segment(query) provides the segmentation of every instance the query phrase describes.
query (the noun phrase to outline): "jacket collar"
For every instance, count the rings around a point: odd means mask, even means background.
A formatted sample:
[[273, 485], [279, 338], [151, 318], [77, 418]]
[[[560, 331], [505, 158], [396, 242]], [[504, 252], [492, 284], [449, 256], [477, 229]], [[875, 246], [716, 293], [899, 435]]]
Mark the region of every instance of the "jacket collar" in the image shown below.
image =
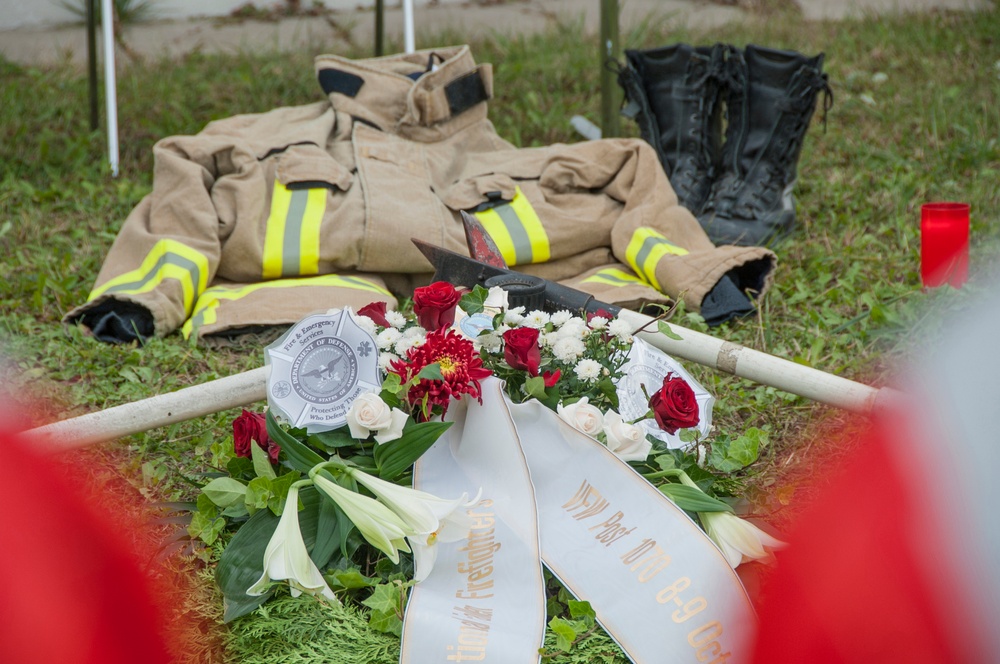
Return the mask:
[[470, 115], [478, 119], [486, 117], [486, 100], [492, 97], [492, 71], [490, 65], [476, 65], [468, 46], [462, 45], [361, 60], [352, 60], [336, 55], [319, 55], [314, 62], [317, 76], [336, 111], [343, 112], [386, 131], [404, 135], [447, 123], [461, 116]]

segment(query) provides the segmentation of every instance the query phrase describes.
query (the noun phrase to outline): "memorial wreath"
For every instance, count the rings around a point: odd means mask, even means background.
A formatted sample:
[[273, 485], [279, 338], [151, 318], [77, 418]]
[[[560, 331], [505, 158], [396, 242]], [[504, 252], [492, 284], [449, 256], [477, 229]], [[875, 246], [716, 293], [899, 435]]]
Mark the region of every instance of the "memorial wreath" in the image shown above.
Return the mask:
[[[482, 660], [488, 648], [539, 649], [546, 621], [559, 649], [568, 650], [599, 622], [633, 660], [645, 661], [642, 653], [663, 644], [632, 644], [627, 610], [608, 606], [613, 588], [588, 588], [601, 556], [610, 552], [626, 577], [645, 584], [672, 564], [683, 572], [648, 599], [672, 609], [672, 618], [698, 656], [724, 650], [722, 617], [695, 626], [697, 614], [715, 609], [752, 623], [752, 612], [731, 569], [748, 560], [764, 559], [780, 542], [734, 513], [735, 498], [718, 479], [753, 462], [765, 434], [755, 428], [735, 437], [720, 436], [711, 429], [712, 397], [675, 361], [637, 339], [629, 323], [609, 315], [534, 312], [511, 306], [501, 288], [460, 290], [443, 281], [415, 290], [411, 311], [393, 311], [381, 302], [310, 318], [336, 323], [332, 341], [319, 322], [293, 329], [267, 350], [272, 369], [267, 413], [244, 411], [233, 423], [233, 437], [212, 446], [215, 475], [202, 488], [188, 534], [222, 550], [215, 576], [224, 596], [226, 621], [246, 615], [276, 595], [287, 593], [366, 612], [370, 629], [403, 636], [403, 661], [438, 647], [442, 661]], [[706, 554], [673, 550], [680, 540], [704, 542], [719, 555], [712, 571], [685, 572], [685, 557], [701, 560]], [[669, 508], [683, 534], [656, 535], [638, 515]], [[700, 588], [696, 576], [716, 576], [726, 567], [726, 591]], [[494, 644], [505, 631], [523, 633], [528, 645]], [[327, 395], [321, 406], [305, 407], [295, 393]], [[593, 548], [594, 562], [577, 569], [568, 560]], [[300, 344], [297, 359], [278, 370], [293, 341]], [[457, 632], [433, 634], [449, 613]], [[560, 534], [557, 518], [578, 527], [579, 534]], [[520, 585], [508, 602], [497, 587]], [[518, 616], [504, 627], [502, 606]], [[725, 626], [729, 636], [749, 628]], [[569, 446], [556, 451], [556, 438]], [[553, 574], [543, 578], [541, 563]]]

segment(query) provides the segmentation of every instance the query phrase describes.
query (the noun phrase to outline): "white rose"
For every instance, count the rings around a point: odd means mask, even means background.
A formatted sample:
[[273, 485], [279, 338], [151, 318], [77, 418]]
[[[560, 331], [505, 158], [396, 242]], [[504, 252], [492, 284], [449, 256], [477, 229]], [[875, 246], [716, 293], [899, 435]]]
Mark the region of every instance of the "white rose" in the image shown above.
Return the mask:
[[640, 428], [623, 420], [619, 413], [610, 410], [604, 417], [603, 429], [606, 436], [608, 449], [624, 461], [644, 461], [649, 455], [652, 445]]
[[404, 411], [389, 407], [376, 393], [364, 393], [355, 399], [348, 411], [346, 417], [351, 436], [357, 439], [366, 439], [372, 432], [376, 432], [375, 440], [379, 443], [384, 443], [401, 437], [403, 428], [407, 419], [407, 415]]
[[571, 426], [585, 434], [595, 437], [601, 432], [603, 425], [603, 415], [598, 408], [588, 403], [589, 397], [584, 397], [575, 403], [565, 406], [560, 403], [557, 407], [557, 414]]
[[502, 311], [508, 310], [508, 292], [499, 286], [494, 286], [489, 289], [487, 298], [483, 302], [484, 309], [496, 309]]

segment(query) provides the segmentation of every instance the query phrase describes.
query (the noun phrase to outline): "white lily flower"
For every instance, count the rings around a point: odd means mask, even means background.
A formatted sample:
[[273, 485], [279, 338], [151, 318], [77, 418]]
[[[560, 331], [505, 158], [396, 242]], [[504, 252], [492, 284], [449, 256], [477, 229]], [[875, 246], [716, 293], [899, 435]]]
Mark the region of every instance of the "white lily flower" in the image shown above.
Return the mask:
[[[479, 494], [473, 500], [461, 503], [460, 508], [441, 518], [437, 530], [427, 533], [419, 533], [407, 538], [412, 548], [415, 568], [414, 575], [414, 580], [419, 583], [428, 577], [432, 570], [436, 561], [438, 543], [458, 541], [467, 538], [474, 523], [473, 518], [469, 516], [467, 509], [478, 503]], [[462, 502], [468, 496], [463, 493]]]
[[460, 498], [453, 500], [442, 499], [432, 494], [385, 481], [361, 471], [352, 471], [352, 477], [359, 483], [366, 487], [399, 516], [414, 533], [406, 537], [413, 551], [415, 569], [414, 580], [419, 582], [426, 578], [433, 568], [437, 554], [436, 543], [457, 541], [466, 537], [473, 523], [466, 510], [478, 502], [479, 494], [470, 501], [464, 492]]
[[644, 461], [648, 456], [652, 447], [651, 442], [640, 427], [625, 421], [620, 414], [614, 411], [605, 413], [603, 427], [606, 437], [608, 449], [624, 461]]
[[256, 596], [264, 594], [274, 581], [287, 580], [293, 597], [297, 597], [303, 592], [310, 594], [320, 594], [333, 601], [339, 602], [308, 553], [302, 537], [298, 517], [298, 499], [299, 487], [293, 485], [289, 489], [284, 509], [275, 531], [266, 548], [264, 556], [264, 572], [260, 579], [245, 592], [249, 595]]
[[770, 557], [768, 549], [775, 549], [783, 547], [785, 543], [773, 537], [749, 522], [729, 512], [699, 512], [698, 514], [710, 538], [719, 546], [731, 567], [735, 569], [742, 562], [766, 559]]
[[317, 473], [312, 479], [318, 489], [334, 500], [344, 513], [355, 525], [368, 542], [383, 552], [396, 564], [399, 560], [398, 551], [410, 552], [404, 537], [415, 533], [392, 510], [376, 500], [349, 490], [327, 479]]
[[367, 488], [402, 520], [410, 530], [416, 533], [432, 533], [439, 530], [441, 520], [449, 516], [459, 507], [468, 501], [468, 495], [464, 494], [456, 500], [446, 500], [429, 493], [391, 483], [358, 470], [350, 470], [352, 477], [360, 484]]

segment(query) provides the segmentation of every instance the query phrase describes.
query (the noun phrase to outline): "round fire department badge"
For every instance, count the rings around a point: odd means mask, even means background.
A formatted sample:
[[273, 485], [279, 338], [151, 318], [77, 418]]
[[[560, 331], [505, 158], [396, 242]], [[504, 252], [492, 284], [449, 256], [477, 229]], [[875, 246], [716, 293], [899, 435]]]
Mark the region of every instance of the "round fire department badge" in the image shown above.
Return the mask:
[[346, 423], [346, 413], [355, 399], [361, 394], [380, 390], [378, 355], [374, 338], [356, 323], [350, 309], [343, 309], [339, 313], [309, 316], [292, 327], [278, 340], [265, 348], [265, 363], [271, 366], [267, 395], [270, 408], [297, 428], [304, 428], [311, 433], [335, 429]]

